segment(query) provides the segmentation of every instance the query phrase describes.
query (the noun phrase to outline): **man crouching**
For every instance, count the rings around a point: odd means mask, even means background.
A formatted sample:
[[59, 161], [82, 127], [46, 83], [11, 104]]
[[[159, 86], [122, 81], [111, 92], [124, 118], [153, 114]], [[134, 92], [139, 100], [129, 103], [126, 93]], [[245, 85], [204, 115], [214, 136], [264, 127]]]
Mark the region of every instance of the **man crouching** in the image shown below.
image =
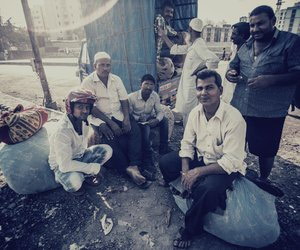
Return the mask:
[[203, 224], [203, 220], [205, 215], [209, 212], [214, 211], [218, 207], [225, 209], [226, 191], [231, 185], [238, 173], [245, 174], [245, 166], [244, 159], [246, 155], [244, 150], [245, 146], [246, 125], [244, 119], [238, 110], [220, 100], [220, 97], [222, 93], [221, 78], [219, 74], [212, 70], [203, 70], [197, 74], [195, 91], [200, 104], [192, 110], [189, 116], [181, 144], [181, 151], [169, 153], [160, 159], [160, 168], [165, 182], [169, 183], [181, 176], [182, 185], [185, 191], [182, 193], [192, 198], [193, 202], [185, 216], [185, 227], [180, 230], [180, 236], [173, 243], [174, 247], [185, 248], [189, 247], [194, 236], [202, 232]]
[[87, 121], [87, 118], [90, 113], [95, 102], [96, 98], [92, 93], [86, 90], [77, 89], [70, 92], [65, 102], [66, 104], [66, 112], [58, 123], [55, 131], [50, 138], [50, 146], [49, 163], [55, 174], [55, 180], [62, 185], [65, 190], [74, 194], [75, 195], [80, 195], [84, 193], [82, 186], [84, 181], [88, 184], [94, 186], [99, 185], [99, 179], [97, 175], [100, 171], [102, 165], [110, 159], [112, 155], [112, 148], [108, 145], [97, 145], [87, 148], [88, 142], [89, 125]]

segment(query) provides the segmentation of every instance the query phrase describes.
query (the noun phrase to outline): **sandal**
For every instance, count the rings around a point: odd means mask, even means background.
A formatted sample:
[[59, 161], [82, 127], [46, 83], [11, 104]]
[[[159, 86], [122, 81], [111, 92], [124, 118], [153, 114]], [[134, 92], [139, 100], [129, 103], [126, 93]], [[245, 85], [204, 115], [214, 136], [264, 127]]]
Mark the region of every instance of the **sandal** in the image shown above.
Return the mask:
[[186, 249], [190, 247], [192, 242], [191, 241], [191, 236], [186, 232], [184, 228], [181, 227], [179, 231], [180, 236], [177, 238], [173, 240], [173, 247], [182, 249]]

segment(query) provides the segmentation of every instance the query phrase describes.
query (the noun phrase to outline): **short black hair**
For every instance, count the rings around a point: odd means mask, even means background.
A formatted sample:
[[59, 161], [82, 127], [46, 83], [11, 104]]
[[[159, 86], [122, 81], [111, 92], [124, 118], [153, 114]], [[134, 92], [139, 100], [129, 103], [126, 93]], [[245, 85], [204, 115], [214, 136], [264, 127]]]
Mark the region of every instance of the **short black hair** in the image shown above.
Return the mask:
[[170, 8], [175, 9], [175, 6], [173, 2], [171, 1], [166, 1], [162, 4], [161, 9], [162, 10], [163, 10], [167, 7], [172, 7]]
[[241, 35], [246, 41], [250, 36], [250, 26], [248, 22], [239, 22], [237, 23], [232, 25], [232, 27], [238, 30], [239, 35]]
[[145, 74], [141, 79], [141, 83], [142, 83], [147, 80], [152, 81], [155, 85], [156, 82], [154, 77], [150, 74]]
[[250, 12], [250, 17], [253, 16], [258, 15], [264, 13], [268, 15], [269, 19], [271, 19], [275, 17], [275, 14], [273, 10], [270, 6], [264, 5], [260, 5], [262, 6], [259, 6], [252, 10], [251, 14]]
[[218, 73], [214, 70], [205, 69], [200, 71], [199, 71], [196, 76], [196, 86], [197, 84], [197, 80], [199, 79], [204, 80], [208, 78], [213, 77], [215, 78], [215, 82], [218, 88], [220, 88], [222, 85], [222, 79], [219, 73]]

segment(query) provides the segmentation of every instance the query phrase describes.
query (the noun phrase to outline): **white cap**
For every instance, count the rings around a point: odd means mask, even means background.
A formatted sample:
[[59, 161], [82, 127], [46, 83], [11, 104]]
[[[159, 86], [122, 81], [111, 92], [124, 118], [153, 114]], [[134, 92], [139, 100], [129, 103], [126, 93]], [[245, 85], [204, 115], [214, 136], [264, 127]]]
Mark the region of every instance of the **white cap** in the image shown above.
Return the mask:
[[95, 64], [97, 60], [102, 59], [111, 59], [110, 55], [108, 53], [101, 51], [103, 52], [97, 52], [94, 56], [94, 62]]
[[202, 32], [203, 27], [203, 23], [201, 19], [197, 18], [193, 18], [190, 22], [189, 25], [193, 30], [198, 32]]

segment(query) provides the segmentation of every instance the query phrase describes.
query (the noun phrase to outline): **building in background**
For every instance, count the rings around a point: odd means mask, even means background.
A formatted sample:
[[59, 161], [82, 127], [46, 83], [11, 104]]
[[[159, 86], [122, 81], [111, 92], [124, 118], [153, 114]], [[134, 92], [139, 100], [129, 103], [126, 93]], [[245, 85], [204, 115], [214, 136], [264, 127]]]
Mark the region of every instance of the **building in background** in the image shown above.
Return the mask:
[[243, 16], [239, 18], [239, 22], [249, 22], [249, 16], [247, 17], [248, 16]]
[[40, 2], [44, 4], [40, 6], [35, 6], [31, 8], [31, 10], [35, 31], [40, 35], [47, 36], [51, 40], [80, 40], [84, 38], [84, 28], [79, 26], [78, 22], [82, 17], [82, 13], [80, 0], [48, 0], [46, 1]]
[[202, 33], [202, 38], [207, 42], [231, 42], [231, 39], [230, 39], [232, 31], [231, 26], [230, 24], [223, 24], [221, 27], [212, 25], [209, 24], [209, 25], [204, 26]]
[[282, 9], [278, 8], [276, 12], [276, 16], [277, 20], [276, 25], [278, 29], [285, 31], [287, 31], [300, 35], [300, 2], [296, 2], [293, 7], [289, 7], [286, 9]]
[[44, 13], [41, 5], [36, 5], [31, 8], [31, 14], [34, 26], [35, 32], [40, 34], [44, 34], [46, 29]]

